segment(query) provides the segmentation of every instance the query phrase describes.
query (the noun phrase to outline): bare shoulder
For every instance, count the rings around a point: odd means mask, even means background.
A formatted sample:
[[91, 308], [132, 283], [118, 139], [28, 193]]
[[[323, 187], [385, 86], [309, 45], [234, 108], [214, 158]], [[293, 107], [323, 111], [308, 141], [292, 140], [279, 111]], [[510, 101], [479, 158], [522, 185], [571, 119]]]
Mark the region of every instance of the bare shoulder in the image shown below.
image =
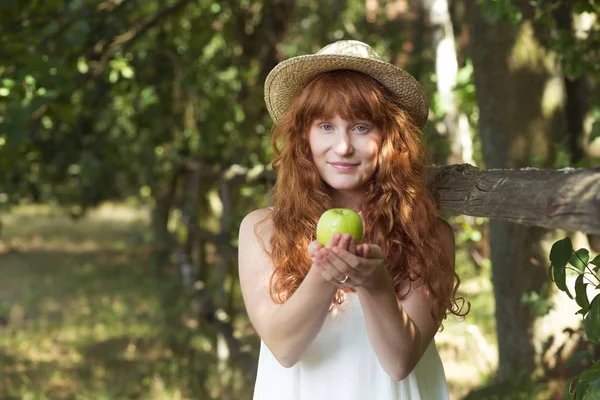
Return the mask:
[[269, 241], [272, 228], [271, 216], [273, 212], [270, 208], [262, 208], [253, 211], [246, 215], [241, 222], [239, 234], [239, 240], [252, 240], [256, 233], [263, 240]]
[[261, 337], [266, 334], [269, 320], [278, 307], [269, 297], [270, 288], [269, 279], [273, 270], [273, 264], [266, 252], [270, 252], [270, 241], [272, 229], [271, 210], [267, 208], [253, 211], [244, 217], [240, 226], [238, 249], [238, 267], [240, 284], [242, 295], [250, 320]]
[[270, 251], [270, 242], [272, 230], [272, 221], [271, 217], [273, 212], [270, 208], [262, 208], [253, 211], [246, 215], [242, 221], [240, 226], [238, 240], [238, 258], [240, 271], [249, 269], [254, 270], [261, 267], [269, 267], [268, 257], [265, 253]]

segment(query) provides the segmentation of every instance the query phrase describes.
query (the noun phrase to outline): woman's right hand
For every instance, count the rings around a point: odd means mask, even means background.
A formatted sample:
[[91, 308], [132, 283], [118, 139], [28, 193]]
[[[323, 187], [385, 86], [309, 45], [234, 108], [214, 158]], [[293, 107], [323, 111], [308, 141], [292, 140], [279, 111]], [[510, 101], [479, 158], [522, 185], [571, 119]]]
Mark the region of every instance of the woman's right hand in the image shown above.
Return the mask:
[[[341, 248], [353, 254], [359, 255], [361, 254], [357, 254], [357, 246], [356, 242], [353, 237], [349, 234], [335, 234], [326, 245], [326, 248], [333, 249], [331, 248], [337, 247]], [[308, 253], [310, 258], [313, 262], [318, 252], [323, 248], [318, 241], [315, 240], [309, 244], [308, 249]]]
[[[363, 250], [365, 246], [356, 244], [356, 240], [349, 234], [335, 234], [327, 244], [325, 248], [330, 250], [337, 247], [357, 256], [362, 257], [365, 255]], [[318, 241], [314, 241], [309, 244], [308, 249], [309, 256], [324, 280], [327, 281], [340, 288], [345, 286], [334, 279], [333, 279], [331, 275], [321, 267], [315, 265], [316, 258], [320, 253], [322, 258], [323, 248]]]

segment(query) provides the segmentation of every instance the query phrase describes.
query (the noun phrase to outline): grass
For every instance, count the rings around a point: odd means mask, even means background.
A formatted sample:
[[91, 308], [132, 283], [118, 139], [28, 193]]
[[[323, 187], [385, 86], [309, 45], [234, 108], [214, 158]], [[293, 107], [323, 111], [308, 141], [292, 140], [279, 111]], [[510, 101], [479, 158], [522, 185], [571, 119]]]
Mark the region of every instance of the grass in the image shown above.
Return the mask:
[[165, 285], [151, 273], [149, 259], [150, 249], [140, 241], [146, 222], [141, 216], [134, 218], [122, 209], [102, 210], [83, 221], [75, 222], [59, 215], [33, 208], [23, 209], [4, 217], [3, 247], [0, 253], [0, 300], [2, 304], [4, 326], [0, 327], [0, 355], [1, 359], [0, 392], [3, 399], [76, 399], [183, 398], [178, 387], [170, 385], [181, 368], [166, 342], [170, 336], [165, 334], [165, 316], [160, 306]]
[[[4, 225], [0, 242], [0, 399], [12, 400], [77, 399], [111, 400], [130, 399], [199, 399], [242, 400], [251, 398], [251, 387], [243, 382], [240, 372], [218, 359], [221, 339], [208, 325], [199, 325], [187, 317], [186, 298], [162, 276], [157, 276], [151, 264], [151, 251], [144, 237], [149, 228], [145, 214], [125, 207], [105, 206], [79, 221], [73, 221], [56, 211], [43, 207], [22, 207], [1, 218]], [[463, 322], [451, 317], [444, 322], [444, 330], [435, 337], [446, 371], [452, 399], [461, 399], [472, 389], [488, 381], [497, 364], [493, 298], [488, 269], [471, 271], [460, 253], [457, 265], [463, 265], [461, 293], [471, 302], [472, 310]], [[235, 321], [239, 336], [254, 346], [257, 342], [248, 321], [242, 313]]]

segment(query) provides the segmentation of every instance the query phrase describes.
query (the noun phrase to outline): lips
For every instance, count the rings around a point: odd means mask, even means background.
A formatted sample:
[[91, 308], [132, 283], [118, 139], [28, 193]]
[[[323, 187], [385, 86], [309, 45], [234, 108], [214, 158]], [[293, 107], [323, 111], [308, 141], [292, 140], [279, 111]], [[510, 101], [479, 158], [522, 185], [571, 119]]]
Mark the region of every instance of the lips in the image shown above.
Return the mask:
[[360, 164], [356, 163], [337, 162], [333, 163], [328, 163], [338, 170], [343, 172], [350, 171], [357, 167]]

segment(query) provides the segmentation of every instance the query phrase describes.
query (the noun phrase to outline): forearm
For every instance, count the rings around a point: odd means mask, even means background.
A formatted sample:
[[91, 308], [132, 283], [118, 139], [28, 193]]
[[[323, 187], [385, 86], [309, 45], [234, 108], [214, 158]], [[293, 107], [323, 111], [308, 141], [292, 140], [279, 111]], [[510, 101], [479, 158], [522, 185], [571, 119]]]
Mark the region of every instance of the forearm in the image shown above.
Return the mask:
[[318, 334], [324, 322], [337, 290], [335, 286], [323, 280], [318, 271], [313, 266], [302, 283], [291, 297], [273, 314], [267, 333], [263, 339], [279, 362], [286, 367], [290, 367], [297, 363], [306, 349]]
[[411, 319], [407, 313], [398, 303], [391, 281], [387, 279], [381, 287], [374, 289], [357, 288], [365, 319], [368, 336], [372, 346], [383, 369], [393, 378], [398, 381], [404, 379], [412, 370], [421, 356], [421, 335], [417, 326]]

